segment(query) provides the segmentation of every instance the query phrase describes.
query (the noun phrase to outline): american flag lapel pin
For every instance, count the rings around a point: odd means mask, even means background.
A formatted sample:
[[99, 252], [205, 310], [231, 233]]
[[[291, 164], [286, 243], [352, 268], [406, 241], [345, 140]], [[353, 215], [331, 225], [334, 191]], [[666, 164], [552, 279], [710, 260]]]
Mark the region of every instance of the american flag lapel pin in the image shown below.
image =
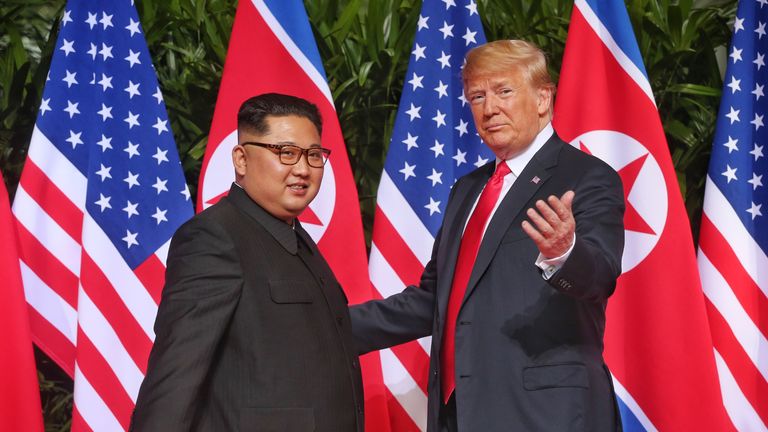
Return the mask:
[[538, 176], [534, 176], [531, 180], [532, 183], [537, 184], [540, 182], [540, 178]]

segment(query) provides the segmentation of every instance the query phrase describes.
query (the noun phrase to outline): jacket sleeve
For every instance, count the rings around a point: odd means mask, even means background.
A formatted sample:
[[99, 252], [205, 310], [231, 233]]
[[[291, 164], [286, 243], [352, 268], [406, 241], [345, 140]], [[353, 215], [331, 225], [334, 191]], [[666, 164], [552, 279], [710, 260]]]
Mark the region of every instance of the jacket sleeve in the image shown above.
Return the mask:
[[576, 239], [572, 252], [561, 268], [549, 280], [550, 285], [567, 295], [586, 301], [604, 301], [612, 294], [615, 288], [616, 280], [621, 273], [621, 264], [624, 242], [624, 227], [623, 223], [624, 207], [623, 189], [620, 178], [614, 170], [604, 164], [600, 164], [596, 168], [588, 170], [576, 188], [573, 206], [574, 217], [576, 221]]
[[432, 329], [435, 311], [435, 295], [437, 279], [436, 257], [442, 233], [442, 228], [438, 233], [433, 247], [432, 256], [423, 272], [418, 286], [411, 285], [401, 292], [381, 300], [373, 300], [350, 308], [352, 329], [360, 354], [400, 344], [432, 334]]
[[155, 324], [156, 338], [149, 359], [147, 374], [139, 392], [131, 424], [131, 431], [188, 431], [199, 409], [199, 395], [215, 356], [218, 345], [239, 300], [242, 286], [242, 274], [239, 259], [234, 247], [224, 229], [207, 219], [194, 218], [179, 229], [172, 241], [167, 262], [166, 281]]

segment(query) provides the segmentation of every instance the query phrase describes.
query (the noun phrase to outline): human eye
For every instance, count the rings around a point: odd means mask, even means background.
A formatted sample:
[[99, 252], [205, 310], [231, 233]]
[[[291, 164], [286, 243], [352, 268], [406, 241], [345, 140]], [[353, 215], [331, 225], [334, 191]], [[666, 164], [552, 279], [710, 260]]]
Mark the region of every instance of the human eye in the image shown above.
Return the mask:
[[469, 102], [473, 104], [481, 103], [484, 99], [485, 94], [479, 93], [471, 93], [469, 97]]
[[283, 146], [280, 150], [280, 156], [289, 160], [293, 160], [299, 158], [297, 157], [301, 154], [301, 150], [295, 147], [291, 146]]

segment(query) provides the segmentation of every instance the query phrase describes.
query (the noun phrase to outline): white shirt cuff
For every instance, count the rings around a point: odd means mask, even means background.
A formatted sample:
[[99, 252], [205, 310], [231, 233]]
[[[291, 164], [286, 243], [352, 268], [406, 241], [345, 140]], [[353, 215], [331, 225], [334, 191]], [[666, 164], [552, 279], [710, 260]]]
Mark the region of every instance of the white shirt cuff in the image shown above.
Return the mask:
[[545, 259], [540, 252], [534, 264], [542, 270], [542, 275], [545, 280], [549, 280], [552, 276], [555, 273], [562, 267], [573, 250], [575, 243], [576, 236], [574, 232], [571, 246], [565, 253], [558, 257], [549, 259]]

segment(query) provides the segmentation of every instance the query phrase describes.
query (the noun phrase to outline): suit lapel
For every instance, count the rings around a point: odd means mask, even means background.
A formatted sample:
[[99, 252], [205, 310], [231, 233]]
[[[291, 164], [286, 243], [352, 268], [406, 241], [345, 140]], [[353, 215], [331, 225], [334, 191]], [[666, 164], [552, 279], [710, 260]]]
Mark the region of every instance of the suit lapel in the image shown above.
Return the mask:
[[465, 303], [495, 255], [502, 238], [521, 211], [527, 210], [526, 205], [534, 195], [547, 181], [551, 176], [550, 169], [557, 165], [557, 156], [564, 143], [554, 134], [528, 163], [505, 196], [493, 216], [483, 237], [468, 284], [464, 299]]

